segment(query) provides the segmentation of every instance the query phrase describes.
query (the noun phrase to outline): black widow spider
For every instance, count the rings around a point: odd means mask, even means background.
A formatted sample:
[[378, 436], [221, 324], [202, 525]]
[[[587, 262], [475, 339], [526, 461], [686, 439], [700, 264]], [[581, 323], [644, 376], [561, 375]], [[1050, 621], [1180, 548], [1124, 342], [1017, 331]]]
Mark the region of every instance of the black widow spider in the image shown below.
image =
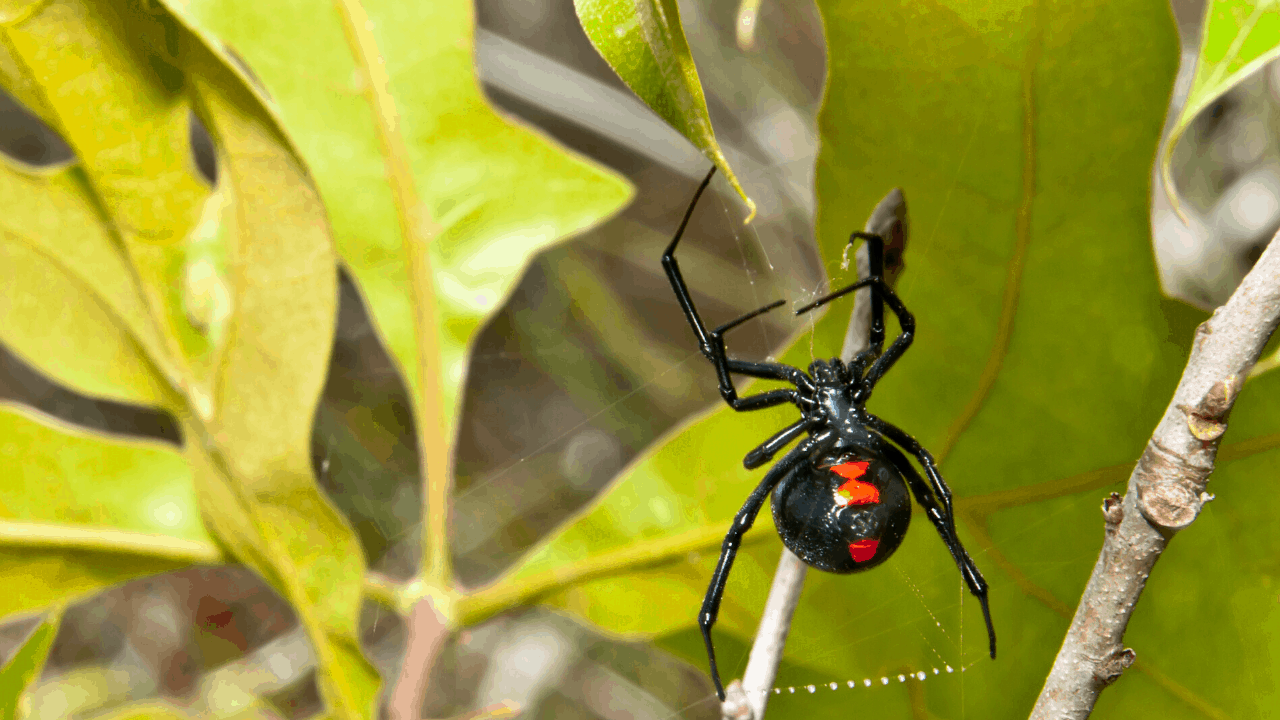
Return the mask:
[[[864, 239], [868, 245], [871, 275], [794, 311], [798, 316], [868, 285], [872, 288], [872, 317], [869, 346], [847, 364], [836, 358], [811, 362], [808, 372], [784, 364], [741, 361], [727, 357], [723, 337], [728, 330], [784, 304], [781, 299], [708, 332], [694, 305], [675, 258], [676, 249], [699, 198], [715, 173], [714, 166], [701, 184], [661, 261], [686, 317], [697, 336], [702, 354], [715, 365], [722, 397], [736, 411], [751, 411], [788, 403], [795, 404], [803, 416], [748, 453], [743, 462], [747, 470], [759, 467], [799, 436], [809, 434], [770, 469], [736, 515], [722, 545], [721, 554], [699, 614], [699, 623], [707, 648], [711, 675], [722, 702], [726, 696], [718, 673], [711, 636], [731, 567], [742, 539], [771, 493], [774, 522], [785, 546], [808, 565], [824, 571], [843, 574], [864, 571], [885, 562], [900, 545], [910, 522], [909, 488], [950, 551], [971, 593], [980, 601], [989, 636], [991, 658], [996, 658], [996, 639], [988, 604], [988, 586], [956, 535], [951, 493], [930, 454], [908, 433], [866, 411], [865, 405], [875, 385], [912, 344], [915, 320], [884, 279], [883, 238], [855, 231], [849, 240]], [[730, 374], [790, 382], [796, 389], [775, 389], [739, 398]], [[885, 351], [884, 303], [888, 304], [900, 323], [901, 332]], [[903, 454], [903, 449], [918, 460], [929, 479], [927, 484]]]

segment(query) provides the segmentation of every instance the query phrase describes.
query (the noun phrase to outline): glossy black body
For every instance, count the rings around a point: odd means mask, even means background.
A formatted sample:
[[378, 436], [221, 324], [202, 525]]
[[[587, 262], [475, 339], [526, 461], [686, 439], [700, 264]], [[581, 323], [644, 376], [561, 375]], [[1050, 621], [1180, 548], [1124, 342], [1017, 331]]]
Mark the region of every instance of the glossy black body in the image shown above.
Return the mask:
[[[709, 331], [703, 323], [679, 269], [675, 251], [698, 200], [714, 173], [714, 167], [697, 191], [661, 262], [704, 356], [715, 366], [721, 398], [736, 411], [751, 411], [783, 404], [794, 404], [802, 416], [748, 453], [742, 462], [747, 469], [760, 467], [797, 439], [801, 441], [773, 465], [745, 501], [727, 533], [698, 618], [708, 655], [711, 674], [721, 701], [725, 696], [717, 668], [711, 633], [738, 548], [769, 496], [774, 495], [775, 522], [787, 546], [812, 567], [833, 572], [856, 572], [884, 562], [900, 544], [909, 524], [910, 506], [905, 494], [909, 490], [953, 557], [965, 583], [981, 605], [988, 632], [991, 658], [995, 658], [996, 640], [989, 609], [987, 584], [956, 535], [951, 494], [932, 456], [910, 434], [865, 410], [875, 385], [912, 344], [916, 321], [884, 279], [884, 249], [882, 237], [854, 232], [850, 239], [867, 241], [871, 275], [796, 310], [797, 316], [864, 287], [871, 287], [871, 324], [868, 347], [847, 364], [839, 359], [811, 362], [807, 372], [784, 364], [741, 361], [727, 356], [723, 334], [740, 324], [784, 304], [780, 300]], [[853, 457], [870, 463], [861, 477], [879, 490], [876, 502], [840, 509], [835, 493], [846, 478], [833, 477], [832, 469]], [[795, 389], [776, 389], [739, 397], [731, 376], [735, 375], [789, 382]], [[902, 331], [885, 349], [884, 305], [894, 312]], [[907, 458], [910, 454], [926, 472], [923, 478]], [[873, 556], [866, 556], [869, 541], [877, 541]]]
[[[889, 463], [867, 452], [825, 453], [803, 461], [782, 479], [772, 493], [771, 502], [775, 525], [786, 547], [807, 564], [823, 571], [841, 574], [863, 571], [879, 565], [890, 557], [902, 542], [910, 523], [911, 507], [907, 485], [901, 474]], [[830, 469], [834, 466], [860, 460], [868, 463], [867, 473], [860, 480], [876, 486], [879, 496], [878, 502], [863, 504], [841, 504], [838, 490], [847, 480]], [[850, 545], [867, 540], [878, 541], [873, 556], [861, 561], [856, 561], [850, 550]]]

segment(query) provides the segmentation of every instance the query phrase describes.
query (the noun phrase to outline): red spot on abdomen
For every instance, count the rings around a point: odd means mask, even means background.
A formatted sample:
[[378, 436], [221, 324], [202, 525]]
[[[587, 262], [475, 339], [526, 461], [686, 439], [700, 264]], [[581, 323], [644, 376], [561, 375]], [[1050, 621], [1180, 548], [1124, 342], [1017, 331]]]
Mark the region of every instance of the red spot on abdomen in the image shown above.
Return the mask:
[[865, 562], [873, 558], [876, 553], [878, 547], [879, 541], [874, 539], [864, 539], [849, 544], [849, 550], [852, 557], [855, 562]]
[[842, 506], [853, 505], [862, 505], [878, 503], [880, 499], [878, 487], [859, 479], [865, 474], [869, 465], [869, 461], [858, 461], [838, 465], [831, 467], [831, 471], [848, 480], [836, 489], [837, 503]]

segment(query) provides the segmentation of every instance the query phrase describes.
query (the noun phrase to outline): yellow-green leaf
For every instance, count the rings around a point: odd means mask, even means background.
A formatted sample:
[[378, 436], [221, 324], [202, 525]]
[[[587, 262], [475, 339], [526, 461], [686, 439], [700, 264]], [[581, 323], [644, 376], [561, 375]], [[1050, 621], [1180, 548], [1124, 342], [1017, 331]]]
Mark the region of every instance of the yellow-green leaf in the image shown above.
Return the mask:
[[1280, 4], [1272, 0], [1207, 0], [1201, 32], [1200, 47], [1191, 88], [1174, 124], [1169, 131], [1169, 137], [1159, 161], [1160, 177], [1176, 208], [1179, 203], [1171, 167], [1173, 150], [1195, 117], [1232, 87], [1280, 56]]
[[169, 6], [243, 56], [272, 97], [287, 129], [313, 173], [332, 223], [339, 252], [356, 279], [380, 333], [411, 389], [428, 487], [425, 567], [433, 587], [444, 592], [449, 582], [445, 510], [451, 472], [449, 457], [469, 345], [484, 320], [498, 308], [534, 252], [596, 223], [619, 208], [631, 194], [624, 180], [552, 145], [545, 139], [496, 115], [482, 96], [473, 68], [473, 8], [467, 0], [450, 0], [421, 4], [384, 0], [365, 4], [349, 0], [323, 5], [299, 1], [199, 0]]
[[[320, 690], [331, 711], [342, 718], [369, 717], [378, 678], [359, 650], [355, 636], [364, 566], [355, 534], [317, 488], [310, 466], [310, 426], [327, 367], [336, 309], [336, 260], [326, 214], [305, 167], [243, 75], [157, 4], [63, 0], [4, 8], [0, 32], [5, 86], [19, 88], [35, 113], [67, 139], [80, 165], [46, 178], [15, 169], [3, 179], [20, 192], [2, 197], [6, 248], [26, 266], [58, 280], [43, 290], [28, 282], [21, 286], [27, 307], [72, 309], [86, 317], [44, 322], [38, 313], [4, 335], [24, 358], [58, 381], [82, 392], [159, 405], [177, 416], [184, 434], [186, 490], [198, 498], [203, 519], [221, 546], [263, 575], [292, 603], [318, 652]], [[186, 133], [193, 111], [209, 130], [218, 151], [221, 181], [215, 194], [197, 180]], [[110, 349], [95, 365], [73, 355]], [[45, 602], [79, 590], [50, 587]], [[130, 573], [150, 565], [126, 556]], [[104, 327], [84, 334], [84, 325], [99, 321]]]
[[[65, 233], [40, 229], [30, 236], [10, 230], [19, 218], [33, 218], [48, 210], [40, 200], [74, 199], [75, 192], [65, 194], [59, 186], [68, 181], [67, 172], [51, 178], [34, 178], [30, 186], [9, 182], [20, 177], [0, 164], [0, 191], [17, 190], [11, 197], [27, 199], [0, 222], [0, 341], [30, 363], [53, 372], [60, 382], [86, 394], [149, 406], [171, 407], [173, 402], [166, 383], [129, 328], [128, 322], [99, 290], [120, 289], [117, 299], [141, 318], [146, 314], [137, 296], [129, 291], [127, 267], [107, 244], [83, 237], [74, 226]], [[98, 273], [91, 273], [87, 265], [95, 251], [100, 251]], [[85, 255], [59, 251], [82, 247]], [[113, 269], [126, 274], [107, 278]]]
[[742, 187], [717, 142], [710, 120], [702, 85], [680, 19], [677, 0], [575, 0], [575, 9], [584, 30], [595, 48], [634, 93], [714, 162], [748, 206], [748, 223], [755, 212], [755, 205]]
[[369, 715], [379, 679], [360, 651], [355, 635], [365, 563], [351, 527], [316, 486], [310, 463], [311, 423], [325, 375], [336, 307], [336, 260], [319, 198], [307, 181], [306, 172], [252, 93], [212, 53], [193, 52], [190, 79], [195, 105], [221, 152], [221, 185], [236, 213], [228, 231], [228, 284], [234, 306], [227, 326], [228, 341], [217, 365], [213, 417], [190, 431], [205, 434], [218, 448], [212, 455], [197, 443], [189, 443], [187, 455], [197, 469], [196, 484], [208, 513], [209, 523], [240, 557], [271, 579], [294, 606], [316, 647], [321, 666], [320, 689], [332, 710], [347, 718]]
[[60, 608], [55, 608], [46, 615], [31, 634], [0, 669], [0, 720], [14, 720], [18, 717], [20, 697], [32, 683], [38, 680], [60, 625], [61, 613]]
[[185, 368], [188, 356], [206, 352], [205, 339], [187, 323], [177, 294], [187, 236], [197, 221], [210, 191], [197, 178], [188, 142], [189, 105], [183, 91], [183, 74], [179, 66], [182, 40], [164, 14], [126, 3], [29, 2], [10, 0], [0, 13], [5, 19], [0, 40], [13, 60], [4, 67], [19, 76], [3, 78], [8, 88], [38, 88], [39, 102], [31, 107], [74, 148], [92, 192], [94, 210], [111, 224], [110, 240], [129, 262], [131, 278], [166, 349], [161, 367], [172, 384], [183, 388], [194, 387], [195, 379]]
[[4, 469], [0, 487], [0, 552], [5, 592], [0, 595], [0, 616], [33, 611], [134, 578], [177, 569], [196, 563], [220, 562], [225, 558], [203, 527], [190, 469], [176, 449], [159, 442], [108, 438], [73, 428], [21, 406], [0, 404], [0, 468]]

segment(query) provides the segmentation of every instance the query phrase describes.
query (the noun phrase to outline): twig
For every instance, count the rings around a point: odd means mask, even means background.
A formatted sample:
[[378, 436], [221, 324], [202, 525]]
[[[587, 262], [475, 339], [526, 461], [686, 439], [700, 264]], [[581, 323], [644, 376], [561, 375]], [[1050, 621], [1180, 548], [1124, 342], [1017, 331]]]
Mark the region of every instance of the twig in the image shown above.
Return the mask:
[[1247, 375], [1280, 320], [1280, 244], [1273, 240], [1229, 300], [1198, 328], [1190, 357], [1174, 396], [1132, 474], [1123, 500], [1115, 492], [1103, 502], [1106, 540], [1050, 674], [1030, 717], [1034, 720], [1067, 720], [1088, 718], [1101, 691], [1134, 662], [1135, 652], [1122, 646], [1123, 633], [1154, 564], [1175, 533], [1189, 525], [1212, 496], [1205, 491], [1229, 413]]
[[[773, 686], [794, 611], [798, 603], [807, 568], [799, 558], [784, 547], [780, 559], [743, 678], [732, 681], [726, 689], [726, 699], [721, 708], [724, 720], [763, 720], [770, 690]], [[893, 284], [903, 268], [902, 258], [908, 231], [906, 203], [901, 190], [894, 188], [874, 209], [864, 229], [884, 237], [887, 281]], [[847, 363], [867, 346], [871, 320], [871, 289], [865, 288], [855, 292], [855, 301], [840, 357]], [[868, 252], [865, 243], [855, 253], [858, 278], [867, 277], [870, 273]]]
[[449, 628], [445, 619], [436, 608], [431, 596], [419, 599], [408, 616], [406, 650], [400, 673], [391, 692], [387, 709], [390, 720], [419, 720], [424, 702], [430, 672], [449, 633]]

